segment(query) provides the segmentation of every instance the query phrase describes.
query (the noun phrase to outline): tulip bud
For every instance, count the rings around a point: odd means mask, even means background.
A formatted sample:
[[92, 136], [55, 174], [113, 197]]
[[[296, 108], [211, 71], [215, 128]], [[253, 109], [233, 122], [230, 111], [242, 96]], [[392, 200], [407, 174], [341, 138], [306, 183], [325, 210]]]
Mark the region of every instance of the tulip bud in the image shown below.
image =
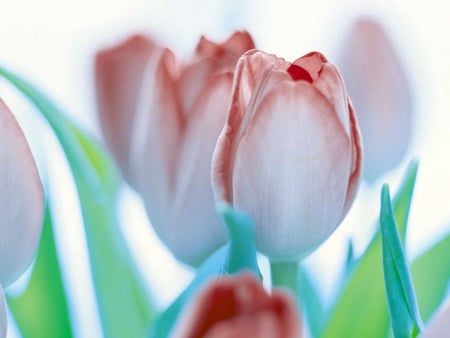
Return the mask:
[[212, 179], [213, 189], [217, 200], [224, 200], [251, 215], [255, 222], [256, 241], [259, 250], [274, 260], [289, 260], [298, 259], [318, 246], [334, 231], [351, 206], [359, 183], [362, 156], [359, 132], [355, 116], [342, 79], [336, 67], [328, 63], [324, 56], [316, 52], [301, 57], [292, 64], [274, 56], [255, 50], [246, 53], [239, 61], [235, 75], [232, 96], [232, 101], [225, 126], [218, 140], [212, 163]]
[[258, 280], [252, 275], [247, 272], [236, 276], [221, 277], [212, 281], [200, 291], [179, 318], [171, 338], [193, 338], [198, 337], [221, 338], [229, 337], [242, 338], [250, 337], [259, 338], [301, 338], [301, 328], [300, 317], [297, 311], [295, 303], [285, 291], [275, 290], [269, 295]]
[[359, 19], [351, 29], [342, 46], [338, 63], [356, 111], [364, 146], [364, 156], [363, 175], [370, 183], [399, 164], [407, 149], [411, 138], [412, 118], [412, 110], [411, 95], [408, 80], [400, 61], [385, 31], [379, 23], [371, 19]]
[[14, 281], [21, 275], [31, 262], [37, 247], [41, 233], [43, 213], [43, 192], [36, 166], [27, 142], [23, 133], [13, 115], [0, 98], [0, 337], [6, 337], [7, 319], [3, 287]]
[[223, 126], [229, 104], [233, 74], [237, 60], [245, 51], [254, 47], [251, 37], [245, 32], [236, 32], [225, 43], [217, 44], [202, 37], [190, 62], [178, 62], [171, 51], [157, 46], [151, 42], [134, 43], [126, 42], [122, 46], [98, 53], [96, 65], [97, 89], [99, 105], [105, 136], [118, 134], [117, 144], [123, 138], [127, 143], [122, 150], [115, 152], [113, 142], [109, 146], [121, 166], [126, 178], [142, 197], [152, 224], [160, 238], [180, 260], [195, 265], [226, 241], [226, 230], [214, 210], [214, 200], [210, 183], [211, 158], [217, 138]]

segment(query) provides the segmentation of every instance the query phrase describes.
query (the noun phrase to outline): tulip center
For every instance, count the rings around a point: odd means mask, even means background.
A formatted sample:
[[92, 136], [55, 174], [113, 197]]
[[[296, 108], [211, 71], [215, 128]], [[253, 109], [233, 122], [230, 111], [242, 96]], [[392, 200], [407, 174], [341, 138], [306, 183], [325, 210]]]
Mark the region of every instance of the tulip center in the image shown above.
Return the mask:
[[291, 64], [287, 71], [289, 73], [293, 80], [297, 81], [299, 80], [303, 80], [308, 82], [312, 84], [313, 80], [311, 76], [308, 72], [308, 71], [301, 67], [297, 65], [293, 64]]

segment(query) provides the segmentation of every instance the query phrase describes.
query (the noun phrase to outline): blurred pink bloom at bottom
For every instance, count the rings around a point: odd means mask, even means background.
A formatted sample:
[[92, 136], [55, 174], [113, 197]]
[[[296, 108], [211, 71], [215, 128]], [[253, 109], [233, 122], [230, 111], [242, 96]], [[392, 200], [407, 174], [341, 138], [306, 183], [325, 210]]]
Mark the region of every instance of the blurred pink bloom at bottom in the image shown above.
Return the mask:
[[229, 276], [216, 279], [212, 281], [205, 287], [199, 293], [181, 316], [173, 334], [172, 338], [245, 338], [249, 337], [258, 338], [301, 338], [301, 329], [300, 316], [296, 308], [295, 302], [284, 291], [275, 290], [269, 295], [264, 289], [260, 282], [251, 273], [243, 273], [236, 276]]

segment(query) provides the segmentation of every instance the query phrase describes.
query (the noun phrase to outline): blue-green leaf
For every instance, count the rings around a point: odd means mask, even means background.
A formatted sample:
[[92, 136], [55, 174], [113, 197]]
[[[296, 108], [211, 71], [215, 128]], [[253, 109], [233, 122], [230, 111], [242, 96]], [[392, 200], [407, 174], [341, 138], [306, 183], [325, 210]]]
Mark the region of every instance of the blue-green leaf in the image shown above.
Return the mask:
[[325, 319], [325, 309], [315, 285], [310, 276], [307, 270], [300, 264], [299, 279], [299, 285], [298, 304], [301, 304], [301, 308], [302, 312], [308, 323], [308, 325], [311, 331], [312, 337], [318, 337], [320, 333], [321, 328], [323, 327], [323, 323]]
[[[372, 338], [386, 337], [389, 329], [389, 318], [384, 288], [383, 274], [381, 260], [381, 239], [378, 231], [361, 258], [355, 261], [353, 271], [333, 306], [327, 319], [321, 337], [334, 338], [338, 337], [355, 338], [359, 337]], [[412, 162], [409, 167], [393, 202], [395, 217], [401, 238], [405, 236], [407, 222], [417, 171], [417, 162]]]
[[217, 251], [212, 255], [200, 266], [194, 279], [191, 283], [163, 313], [158, 318], [150, 334], [152, 338], [168, 337], [173, 326], [187, 301], [204, 285], [212, 278], [223, 275], [236, 273], [245, 269], [251, 271], [257, 276], [261, 276], [257, 263], [256, 248], [254, 237], [254, 229], [252, 219], [245, 213], [235, 210], [229, 205], [221, 203], [217, 205], [217, 210], [223, 219], [227, 227], [229, 235], [229, 243]]
[[250, 270], [257, 276], [261, 277], [261, 276], [257, 262], [256, 249], [256, 244], [254, 238], [254, 228], [252, 218], [247, 214], [233, 209], [230, 205], [223, 203], [218, 203], [216, 209], [224, 221], [227, 227], [229, 236], [229, 248], [224, 267], [224, 272], [230, 274], [238, 272], [244, 269]]
[[69, 338], [73, 336], [70, 320], [66, 295], [63, 284], [54, 240], [52, 220], [48, 204], [46, 205], [44, 222], [41, 239], [36, 258], [30, 279], [26, 289], [23, 293], [17, 296], [13, 295], [7, 295], [7, 302], [20, 330], [22, 337], [27, 338], [56, 338], [65, 337]]
[[423, 324], [418, 311], [417, 303], [409, 271], [400, 241], [392, 209], [388, 186], [384, 185], [382, 189], [381, 200], [380, 222], [382, 238], [382, 247], [383, 267], [385, 284], [389, 310], [394, 336], [398, 338], [407, 338], [411, 337], [412, 333], [422, 329]]
[[103, 332], [106, 337], [118, 338], [129, 337], [142, 337], [147, 331], [152, 319], [154, 311], [153, 303], [134, 264], [118, 225], [116, 205], [117, 191], [120, 180], [114, 164], [101, 147], [64, 115], [60, 109], [55, 105], [43, 94], [29, 83], [4, 68], [0, 68], [0, 73], [30, 99], [48, 122], [55, 133], [63, 149], [70, 166], [78, 192], [86, 234], [94, 286], [102, 324]]

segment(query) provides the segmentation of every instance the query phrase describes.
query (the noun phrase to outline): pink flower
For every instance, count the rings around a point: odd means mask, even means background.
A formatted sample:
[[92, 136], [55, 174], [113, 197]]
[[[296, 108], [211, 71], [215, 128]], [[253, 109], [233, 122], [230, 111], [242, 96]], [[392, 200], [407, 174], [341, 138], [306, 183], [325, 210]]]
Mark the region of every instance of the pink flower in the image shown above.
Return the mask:
[[233, 74], [237, 60], [245, 51], [254, 47], [251, 37], [245, 32], [237, 32], [222, 44], [216, 44], [202, 37], [190, 62], [178, 63], [170, 50], [158, 46], [146, 37], [136, 36], [116, 47], [100, 52], [96, 59], [96, 77], [99, 113], [105, 140], [115, 157], [126, 179], [141, 195], [153, 226], [160, 237], [178, 259], [196, 265], [226, 240], [226, 231], [214, 209], [214, 200], [209, 179], [212, 153], [218, 136], [223, 126], [230, 99]]
[[189, 305], [181, 316], [172, 334], [172, 338], [195, 338], [199, 337], [210, 338], [301, 338], [301, 327], [300, 318], [295, 303], [288, 294], [278, 290], [273, 291], [270, 295], [266, 292], [258, 280], [249, 273], [243, 273], [236, 276], [221, 277], [212, 281], [204, 287]]
[[44, 204], [43, 191], [36, 166], [27, 142], [23, 133], [14, 117], [4, 102], [0, 98], [0, 337], [6, 336], [6, 314], [2, 287], [6, 286], [17, 279], [31, 263], [39, 242], [42, 226]]
[[372, 19], [367, 18], [358, 20], [351, 29], [342, 46], [338, 64], [341, 71], [354, 105], [361, 131], [364, 147], [364, 155], [363, 176], [369, 181], [373, 181], [400, 163], [408, 147], [411, 138], [412, 118], [412, 109], [411, 94], [407, 77], [404, 71], [400, 60], [385, 31], [379, 23]]
[[322, 243], [335, 229], [349, 210], [355, 196], [359, 181], [361, 168], [361, 145], [357, 123], [341, 77], [336, 67], [328, 63], [324, 56], [316, 52], [301, 57], [292, 64], [269, 54], [254, 50], [246, 53], [239, 61], [234, 80], [231, 105], [226, 124], [219, 138], [213, 158], [212, 171], [212, 183], [216, 198], [233, 204], [235, 208], [248, 212], [254, 218], [256, 230], [256, 240], [259, 250], [273, 259], [285, 260], [296, 259], [304, 255]]

